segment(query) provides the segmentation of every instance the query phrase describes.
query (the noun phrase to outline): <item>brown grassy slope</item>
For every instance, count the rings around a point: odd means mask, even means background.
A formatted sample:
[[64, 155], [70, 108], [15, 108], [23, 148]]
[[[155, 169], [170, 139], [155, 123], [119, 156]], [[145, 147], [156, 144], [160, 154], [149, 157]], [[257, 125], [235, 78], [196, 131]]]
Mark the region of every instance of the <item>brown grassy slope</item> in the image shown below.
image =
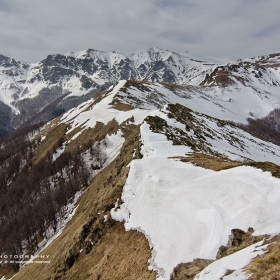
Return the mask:
[[250, 274], [254, 274], [248, 279], [253, 280], [279, 280], [280, 278], [280, 235], [273, 237], [269, 242], [273, 242], [272, 243], [268, 248], [268, 253], [265, 254], [257, 257], [245, 268], [249, 275]]
[[215, 260], [199, 259], [194, 259], [193, 262], [183, 263], [185, 264], [180, 264], [175, 268], [171, 277], [171, 280], [193, 280], [196, 275], [200, 272], [206, 267], [214, 261]]
[[[110, 121], [105, 125], [101, 122], [97, 122], [94, 128], [87, 128], [82, 131], [80, 135], [73, 140], [70, 141], [70, 142], [65, 149], [65, 151], [69, 151], [70, 152], [76, 149], [81, 146], [85, 145], [87, 142], [92, 141], [99, 141], [103, 139], [104, 139], [107, 134], [110, 135], [117, 132], [117, 131], [120, 127], [115, 119], [114, 119]], [[71, 138], [67, 139], [68, 140]]]
[[124, 131], [126, 140], [122, 148], [120, 155], [108, 166], [94, 178], [91, 184], [84, 192], [78, 202], [79, 206], [75, 215], [58, 238], [40, 254], [50, 255], [50, 264], [30, 264], [18, 273], [14, 279], [26, 280], [33, 279], [101, 279], [113, 279], [117, 280], [132, 279], [155, 279], [155, 272], [148, 271], [148, 266], [147, 261], [151, 256], [151, 252], [147, 241], [143, 235], [135, 231], [125, 232], [122, 224], [111, 219], [107, 222], [103, 223], [103, 215], [108, 214], [112, 205], [120, 196], [127, 177], [129, 170], [126, 166], [132, 159], [134, 150], [138, 151], [135, 155], [139, 155], [139, 127], [130, 124], [128, 133]]
[[33, 164], [36, 164], [45, 157], [46, 157], [47, 153], [50, 152], [60, 146], [60, 142], [63, 138], [65, 134], [67, 128], [67, 124], [61, 124], [54, 127], [55, 128], [50, 128], [50, 130], [46, 136], [46, 139], [42, 141], [39, 145], [35, 150], [32, 158]]

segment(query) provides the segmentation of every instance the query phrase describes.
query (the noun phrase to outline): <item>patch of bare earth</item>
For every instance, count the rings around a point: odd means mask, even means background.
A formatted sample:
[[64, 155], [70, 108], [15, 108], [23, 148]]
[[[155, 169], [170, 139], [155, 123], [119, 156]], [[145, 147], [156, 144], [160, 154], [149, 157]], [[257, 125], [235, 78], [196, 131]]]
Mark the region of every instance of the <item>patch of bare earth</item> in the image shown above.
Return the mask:
[[203, 153], [193, 153], [193, 154], [187, 157], [185, 157], [181, 158], [181, 161], [186, 162], [190, 162], [195, 165], [198, 166], [202, 167], [206, 169], [210, 169], [215, 171], [219, 171], [224, 169], [231, 168], [239, 166], [240, 166], [244, 163], [237, 161], [232, 161], [228, 159], [220, 157], [216, 157], [211, 155], [207, 155]]
[[187, 88], [189, 87], [185, 86], [179, 84], [167, 82], [160, 82], [160, 84], [161, 84], [165, 87], [172, 91], [177, 89], [182, 90]]
[[[125, 138], [125, 142], [118, 157], [108, 166], [95, 176], [90, 186], [86, 188], [78, 202], [79, 205], [73, 218], [67, 225], [59, 237], [52, 242], [40, 255], [50, 255], [50, 263], [44, 264], [33, 263], [28, 265], [17, 274], [14, 279], [26, 280], [33, 279], [47, 280], [62, 279], [96, 279], [108, 280], [155, 279], [156, 273], [148, 270], [148, 261], [151, 257], [151, 250], [147, 241], [144, 235], [136, 231], [125, 232], [123, 224], [115, 221], [110, 218], [110, 210], [118, 198], [120, 199], [123, 187], [125, 183], [129, 169], [127, 166], [133, 158], [140, 157], [139, 126], [129, 125], [123, 132]], [[104, 222], [104, 216], [108, 218]]]
[[122, 111], [129, 111], [134, 109], [134, 107], [132, 105], [123, 103], [118, 99], [116, 98], [114, 98], [112, 102], [113, 103], [108, 104], [113, 106], [112, 107], [112, 108]]

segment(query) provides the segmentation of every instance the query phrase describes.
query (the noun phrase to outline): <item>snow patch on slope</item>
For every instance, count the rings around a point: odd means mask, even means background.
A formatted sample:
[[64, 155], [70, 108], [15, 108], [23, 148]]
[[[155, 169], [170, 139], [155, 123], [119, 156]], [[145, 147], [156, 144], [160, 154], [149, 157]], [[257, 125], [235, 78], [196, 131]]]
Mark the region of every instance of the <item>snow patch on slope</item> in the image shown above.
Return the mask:
[[128, 111], [120, 111], [111, 107], [112, 100], [127, 82], [124, 80], [119, 82], [116, 86], [111, 89], [105, 97], [99, 102], [97, 104], [91, 105], [93, 101], [92, 99], [83, 103], [76, 108], [69, 111], [63, 115], [61, 119], [61, 123], [71, 124], [71, 129], [67, 130], [67, 134], [74, 130], [77, 126], [78, 127], [82, 125], [82, 129], [95, 127], [96, 122], [101, 122], [105, 124], [114, 119], [120, 124], [130, 118], [134, 116], [134, 124], [138, 125], [142, 123], [146, 117], [150, 115], [155, 116], [153, 115], [164, 116], [158, 109], [149, 110], [145, 109], [135, 109]]
[[165, 104], [174, 104], [179, 103], [193, 110], [222, 120], [232, 121], [247, 124], [247, 118], [262, 118], [268, 115], [273, 110], [280, 107], [279, 87], [266, 85], [257, 90], [261, 86], [256, 84], [256, 87], [246, 87], [239, 83], [238, 86], [229, 86], [225, 88], [215, 87], [190, 87], [168, 88], [170, 87], [158, 83], [150, 84], [146, 83], [145, 86], [148, 89], [144, 91], [132, 86], [128, 90], [128, 94], [120, 92], [117, 96], [124, 102], [131, 104], [137, 108], [156, 109], [162, 108]]
[[[197, 280], [208, 280], [219, 279], [228, 280], [245, 280], [249, 279], [250, 275], [246, 274], [242, 269], [244, 267], [249, 264], [252, 259], [256, 257], [265, 253], [265, 251], [269, 244], [262, 245], [263, 241], [261, 241], [237, 252], [233, 254], [220, 259], [212, 263], [200, 272], [194, 279]], [[227, 276], [224, 276], [228, 270], [234, 270], [235, 272]]]

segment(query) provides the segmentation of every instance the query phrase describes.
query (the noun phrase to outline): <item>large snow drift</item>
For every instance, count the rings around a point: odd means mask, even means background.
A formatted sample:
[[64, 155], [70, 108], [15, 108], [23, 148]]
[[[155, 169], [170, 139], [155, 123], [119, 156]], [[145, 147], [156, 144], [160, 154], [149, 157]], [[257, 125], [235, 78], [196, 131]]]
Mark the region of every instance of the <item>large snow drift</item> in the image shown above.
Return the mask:
[[244, 166], [218, 172], [197, 167], [170, 157], [179, 155], [183, 156], [192, 151], [186, 146], [173, 146], [164, 135], [152, 133], [149, 129], [149, 125], [145, 123], [141, 127], [141, 133], [143, 144], [142, 152], [144, 156], [141, 160], [133, 160], [130, 165], [130, 172], [122, 196], [123, 203], [118, 210], [112, 210], [111, 214], [114, 219], [125, 222], [126, 230], [135, 229], [144, 233], [153, 248], [152, 256], [149, 267], [158, 271], [158, 279], [169, 279], [174, 267], [181, 262], [188, 262], [196, 258], [206, 258], [213, 259], [221, 245], [226, 245], [231, 229], [238, 228], [246, 231], [249, 227], [253, 227], [256, 235], [278, 233], [280, 229], [280, 215], [279, 211], [280, 193], [280, 181], [267, 172]]

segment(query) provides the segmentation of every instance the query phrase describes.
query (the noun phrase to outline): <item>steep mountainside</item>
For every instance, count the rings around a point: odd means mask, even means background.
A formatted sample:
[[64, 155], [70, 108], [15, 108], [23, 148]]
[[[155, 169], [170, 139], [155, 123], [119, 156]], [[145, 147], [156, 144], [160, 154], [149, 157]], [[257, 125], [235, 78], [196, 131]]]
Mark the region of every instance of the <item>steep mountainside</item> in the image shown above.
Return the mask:
[[[16, 272], [14, 279], [109, 279], [195, 279], [249, 279], [251, 271], [257, 274], [265, 257], [269, 277], [279, 277], [278, 254], [280, 226], [279, 204], [280, 198], [280, 147], [245, 131], [235, 124], [239, 122], [245, 124], [248, 117], [261, 118], [278, 108], [280, 99], [273, 83], [266, 86], [268, 92], [262, 92], [236, 79], [234, 83], [223, 88], [216, 85], [202, 86], [177, 85], [172, 83], [157, 83], [123, 80], [69, 111], [40, 128], [34, 127], [18, 132], [15, 138], [8, 136], [1, 142], [1, 156], [0, 245], [2, 256], [7, 256], [7, 262], [0, 267], [1, 275], [9, 276]], [[242, 269], [258, 256], [259, 265], [251, 267], [249, 272]], [[265, 85], [262, 79], [253, 83]]]
[[271, 55], [236, 61], [212, 58], [187, 52], [180, 54], [155, 48], [151, 48], [128, 55], [117, 52], [104, 52], [91, 49], [74, 53], [50, 55], [45, 59], [37, 63], [31, 64], [0, 56], [0, 110], [1, 116], [0, 133], [4, 134], [20, 127], [50, 120], [89, 99], [97, 93], [108, 88], [121, 80], [130, 80], [154, 82], [166, 82], [193, 86], [195, 91], [205, 92], [206, 98], [209, 91], [212, 96], [217, 92], [223, 92], [223, 88], [230, 89], [238, 92], [249, 91], [257, 92], [264, 98], [276, 92], [279, 85], [279, 53]]

